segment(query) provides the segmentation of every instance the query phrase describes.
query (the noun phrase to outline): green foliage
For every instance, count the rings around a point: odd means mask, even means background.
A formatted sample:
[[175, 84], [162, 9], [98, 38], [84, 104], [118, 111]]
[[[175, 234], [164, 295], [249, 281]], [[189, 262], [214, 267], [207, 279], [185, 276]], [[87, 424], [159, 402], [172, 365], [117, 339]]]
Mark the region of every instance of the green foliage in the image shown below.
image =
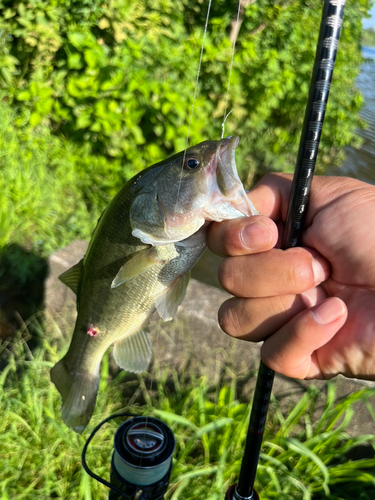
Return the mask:
[[[195, 56], [182, 26], [181, 3], [169, 1], [149, 2], [126, 2], [115, 0], [106, 5], [99, 2], [74, 2], [47, 2], [41, 1], [9, 3], [1, 26], [9, 35], [8, 50], [15, 62], [9, 83], [4, 84], [15, 102], [22, 102], [24, 109], [30, 109], [29, 123], [34, 126], [43, 121], [68, 138], [83, 143], [89, 141], [92, 151], [103, 153], [110, 157], [123, 157], [139, 170], [160, 159], [166, 152], [184, 148], [188, 124], [188, 115], [193, 96], [197, 62], [186, 56], [189, 51]], [[208, 124], [210, 109], [201, 96], [197, 101], [198, 117], [202, 124]], [[197, 142], [203, 136], [198, 132], [193, 132], [193, 141]], [[196, 44], [200, 43], [198, 30]]]
[[78, 146], [54, 136], [46, 126], [40, 126], [26, 130], [15, 125], [15, 113], [5, 101], [0, 102], [0, 248], [11, 241], [22, 244], [29, 248], [35, 246], [44, 252], [66, 244], [76, 238], [88, 238], [95, 225], [96, 220], [109, 200], [116, 192], [116, 184], [134, 171], [123, 172], [119, 161], [108, 162], [103, 156], [91, 154], [88, 145]]
[[365, 30], [364, 30], [362, 35], [362, 39], [361, 42], [363, 46], [371, 47], [375, 47], [375, 29], [373, 28], [369, 28]]
[[[207, 7], [201, 0], [111, 0], [107, 2], [96, 0], [0, 0], [0, 245], [13, 241], [30, 246], [42, 242], [43, 251], [49, 251], [76, 238], [88, 238], [104, 205], [131, 176], [141, 169], [185, 147]], [[236, 48], [227, 110], [233, 110], [226, 123], [226, 134], [243, 137], [237, 155], [241, 176], [249, 184], [268, 170], [291, 171], [294, 166], [315, 50], [322, 0], [294, 0], [287, 2], [268, 0], [261, 2], [248, 2], [241, 13], [241, 29]], [[359, 124], [358, 112], [363, 100], [353, 84], [361, 62], [360, 50], [361, 18], [369, 9], [371, 0], [348, 0], [332, 89], [322, 139], [319, 168], [337, 159], [343, 146], [356, 141], [354, 131]], [[236, 0], [219, 0], [213, 3], [205, 41], [202, 65], [190, 130], [190, 144], [220, 137], [226, 98], [227, 83], [232, 47], [230, 40], [237, 8]]]
[[[104, 356], [97, 406], [89, 428], [81, 437], [67, 428], [61, 420], [59, 395], [49, 380], [49, 370], [61, 355], [61, 348], [48, 344], [42, 331], [43, 348], [32, 353], [20, 339], [2, 347], [8, 363], [0, 376], [0, 430], [2, 438], [0, 499], [39, 500], [50, 498], [68, 498], [72, 500], [106, 499], [109, 492], [104, 487], [88, 477], [81, 469], [80, 456], [84, 443], [93, 427], [110, 414], [120, 410], [155, 416], [169, 424], [175, 433], [177, 444], [169, 490], [166, 496], [168, 500], [222, 499], [229, 485], [233, 484], [238, 476], [247, 428], [250, 409], [249, 403], [238, 399], [239, 382], [230, 370], [224, 370], [218, 382], [210, 382], [196, 370], [186, 370], [181, 373], [168, 369], [160, 370], [157, 366], [152, 373], [134, 377], [122, 371], [110, 381], [108, 355]], [[368, 411], [368, 418], [373, 419], [375, 415], [373, 405], [374, 389], [363, 389], [336, 402], [334, 384], [329, 381], [326, 394], [311, 386], [299, 400], [290, 401], [289, 409], [274, 399], [271, 404], [257, 476], [256, 487], [263, 500], [307, 500], [328, 498], [332, 500], [369, 500], [374, 498], [375, 489], [374, 435], [351, 437], [346, 430], [359, 402]], [[119, 424], [112, 421], [103, 428], [91, 443], [87, 458], [90, 468], [101, 476], [108, 478], [114, 431]], [[372, 450], [369, 458], [348, 458], [363, 443]], [[34, 330], [42, 328], [34, 319]], [[128, 408], [120, 408], [127, 401]]]
[[[0, 27], [4, 35], [2, 51], [4, 61], [2, 86], [6, 89], [13, 103], [22, 103], [24, 111], [31, 110], [27, 120], [31, 126], [46, 122], [55, 131], [81, 144], [89, 142], [91, 151], [125, 159], [125, 169], [130, 164], [140, 169], [184, 147], [206, 14], [206, 5], [199, 1], [176, 0], [140, 1], [111, 0], [106, 3], [96, 0], [80, 2], [48, 0], [1, 0]], [[321, 7], [321, 0], [295, 0], [288, 2], [248, 2], [242, 14], [242, 24], [234, 61], [229, 109], [234, 109], [227, 122], [227, 132], [243, 136], [242, 156], [246, 159], [246, 169], [290, 170], [294, 164], [317, 38]], [[370, 8], [370, 0], [350, 0], [347, 6], [327, 121], [323, 133], [321, 160], [323, 164], [336, 156], [339, 147], [352, 141], [361, 99], [353, 85], [360, 61], [361, 18]], [[213, 5], [207, 33], [202, 72], [191, 130], [191, 142], [218, 137], [221, 132], [231, 48], [229, 37], [237, 6], [235, 0], [220, 0]]]

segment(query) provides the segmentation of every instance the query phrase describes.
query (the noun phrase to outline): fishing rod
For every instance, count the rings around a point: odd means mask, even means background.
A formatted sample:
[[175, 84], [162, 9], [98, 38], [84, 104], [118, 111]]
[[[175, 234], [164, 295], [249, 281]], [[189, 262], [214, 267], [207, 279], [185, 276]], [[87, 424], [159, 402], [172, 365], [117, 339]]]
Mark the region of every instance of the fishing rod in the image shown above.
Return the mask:
[[[317, 47], [299, 147], [281, 248], [286, 249], [301, 245], [303, 228], [318, 151], [337, 51], [345, 4], [345, 0], [325, 0], [323, 8]], [[254, 484], [268, 409], [275, 372], [268, 368], [261, 360], [259, 368], [248, 430], [238, 483], [230, 487], [226, 493], [226, 500], [259, 500], [259, 496], [254, 489]]]

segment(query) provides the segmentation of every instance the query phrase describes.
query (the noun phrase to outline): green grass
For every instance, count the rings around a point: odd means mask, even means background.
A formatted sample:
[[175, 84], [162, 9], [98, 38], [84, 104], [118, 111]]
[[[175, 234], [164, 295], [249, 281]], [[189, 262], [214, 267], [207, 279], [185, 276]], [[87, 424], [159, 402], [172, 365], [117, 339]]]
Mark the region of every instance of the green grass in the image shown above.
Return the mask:
[[43, 125], [33, 128], [23, 126], [18, 112], [5, 101], [0, 92], [0, 249], [11, 243], [17, 243], [29, 249], [36, 249], [45, 255], [75, 239], [88, 239], [102, 211], [126, 180], [136, 172], [131, 167], [123, 165], [119, 160], [110, 161], [102, 156], [90, 154], [88, 144], [80, 147], [54, 135], [48, 126]]
[[[126, 410], [158, 417], [171, 426], [177, 441], [174, 463], [167, 500], [222, 499], [225, 491], [237, 479], [250, 410], [249, 402], [238, 400], [240, 380], [225, 366], [219, 382], [213, 384], [196, 369], [187, 369], [182, 373], [154, 366], [153, 370], [138, 377], [120, 371], [111, 379], [109, 356], [104, 358], [97, 407], [89, 427], [81, 437], [67, 428], [61, 420], [59, 395], [49, 380], [49, 370], [60, 357], [62, 343], [58, 341], [52, 345], [43, 338], [43, 329], [34, 318], [33, 330], [42, 340], [39, 348], [31, 352], [25, 340], [27, 329], [9, 344], [2, 343], [3, 370], [0, 376], [1, 442], [0, 465], [1, 474], [0, 500], [13, 499], [37, 500], [54, 498], [94, 500], [108, 498], [108, 490], [87, 476], [81, 469], [80, 456], [84, 443], [94, 426], [114, 411]], [[335, 400], [335, 385], [329, 382], [325, 394], [311, 386], [297, 402], [292, 400], [287, 410], [275, 399], [271, 405], [257, 477], [256, 487], [262, 499], [288, 499], [373, 500], [375, 496], [375, 458], [350, 460], [347, 453], [364, 443], [375, 448], [375, 435], [350, 437], [347, 428], [359, 400], [367, 406], [369, 419], [375, 419], [371, 399], [375, 394], [374, 389], [362, 389], [339, 401]], [[94, 439], [88, 450], [88, 465], [98, 474], [108, 479], [110, 459], [114, 431], [121, 421], [107, 423]]]

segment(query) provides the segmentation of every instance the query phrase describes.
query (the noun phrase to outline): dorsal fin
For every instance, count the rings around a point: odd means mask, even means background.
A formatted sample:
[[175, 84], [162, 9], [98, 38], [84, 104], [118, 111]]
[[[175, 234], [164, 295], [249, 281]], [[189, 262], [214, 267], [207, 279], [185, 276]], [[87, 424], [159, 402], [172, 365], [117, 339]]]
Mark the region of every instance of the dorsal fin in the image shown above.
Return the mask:
[[67, 286], [68, 286], [76, 295], [78, 291], [78, 287], [82, 272], [83, 266], [83, 258], [78, 263], [65, 272], [59, 276], [59, 280]]

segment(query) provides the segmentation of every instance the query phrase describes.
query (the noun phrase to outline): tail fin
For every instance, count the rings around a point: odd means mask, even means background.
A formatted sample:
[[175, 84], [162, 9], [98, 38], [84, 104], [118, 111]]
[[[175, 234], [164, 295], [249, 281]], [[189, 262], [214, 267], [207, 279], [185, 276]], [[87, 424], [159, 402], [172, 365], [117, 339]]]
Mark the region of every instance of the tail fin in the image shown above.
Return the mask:
[[88, 373], [83, 373], [73, 372], [68, 369], [65, 362], [65, 357], [51, 369], [51, 379], [62, 396], [62, 417], [67, 426], [71, 428], [77, 433], [81, 433], [87, 425], [90, 419], [94, 409], [99, 383], [99, 377]]

